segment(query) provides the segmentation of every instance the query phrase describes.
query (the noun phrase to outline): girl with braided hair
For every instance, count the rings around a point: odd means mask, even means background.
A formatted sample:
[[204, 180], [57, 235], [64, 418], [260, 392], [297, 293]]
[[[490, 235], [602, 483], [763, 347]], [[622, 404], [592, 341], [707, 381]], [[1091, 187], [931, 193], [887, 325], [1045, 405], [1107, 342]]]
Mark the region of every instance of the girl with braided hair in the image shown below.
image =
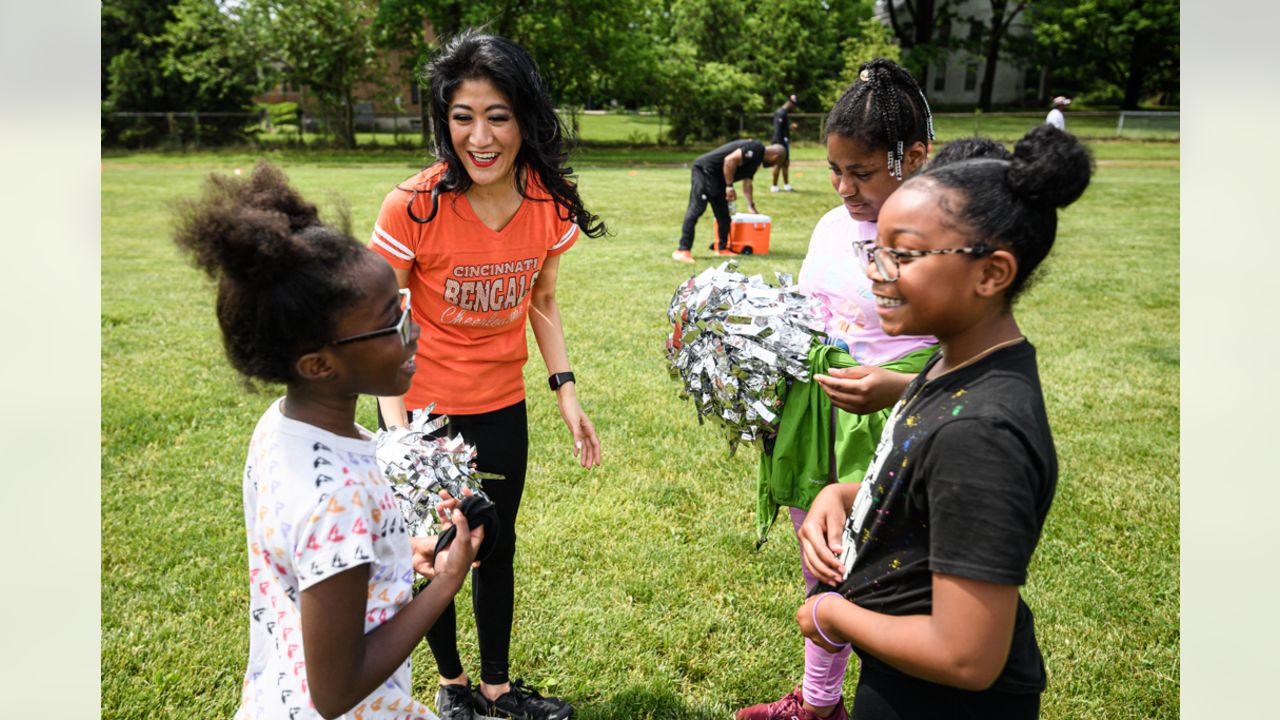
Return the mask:
[[[842, 203], [825, 214], [815, 227], [799, 276], [799, 290], [821, 302], [828, 345], [809, 352], [816, 384], [790, 391], [772, 451], [761, 455], [757, 527], [761, 538], [780, 506], [787, 506], [797, 535], [812, 501], [825, 484], [859, 481], [869, 465], [892, 404], [936, 349], [935, 338], [917, 335], [890, 336], [881, 327], [858, 245], [874, 242], [881, 205], [904, 181], [925, 166], [932, 137], [932, 116], [922, 92], [910, 74], [891, 60], [878, 58], [862, 65], [856, 80], [842, 95], [828, 115], [825, 140], [832, 184]], [[777, 720], [781, 718], [846, 717], [841, 690], [850, 653], [848, 647], [832, 653], [806, 639], [803, 683], [777, 701], [741, 709], [737, 720]], [[818, 581], [802, 560], [806, 590], [811, 590]]]

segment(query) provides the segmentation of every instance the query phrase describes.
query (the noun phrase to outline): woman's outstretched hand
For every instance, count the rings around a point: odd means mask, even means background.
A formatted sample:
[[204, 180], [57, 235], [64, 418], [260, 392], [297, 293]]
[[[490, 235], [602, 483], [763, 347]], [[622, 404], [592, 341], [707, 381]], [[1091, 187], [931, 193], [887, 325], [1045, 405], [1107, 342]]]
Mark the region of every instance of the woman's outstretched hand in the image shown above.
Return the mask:
[[584, 468], [590, 468], [602, 463], [601, 445], [594, 426], [582, 410], [572, 384], [563, 385], [557, 392], [559, 412], [572, 434], [573, 444], [573, 454]]

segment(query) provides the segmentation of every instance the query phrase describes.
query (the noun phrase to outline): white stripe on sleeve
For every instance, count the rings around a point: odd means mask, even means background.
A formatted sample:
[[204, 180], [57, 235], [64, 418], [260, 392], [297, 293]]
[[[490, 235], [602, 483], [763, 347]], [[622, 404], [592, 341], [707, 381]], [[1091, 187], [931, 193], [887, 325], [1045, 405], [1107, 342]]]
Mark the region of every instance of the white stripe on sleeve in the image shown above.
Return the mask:
[[371, 239], [372, 242], [386, 250], [394, 256], [402, 260], [409, 261], [414, 260], [414, 255], [412, 251], [394, 238], [375, 223], [374, 233]]
[[555, 251], [573, 239], [579, 231], [579, 227], [575, 224], [571, 224], [569, 228], [555, 244], [549, 248], [549, 251]]

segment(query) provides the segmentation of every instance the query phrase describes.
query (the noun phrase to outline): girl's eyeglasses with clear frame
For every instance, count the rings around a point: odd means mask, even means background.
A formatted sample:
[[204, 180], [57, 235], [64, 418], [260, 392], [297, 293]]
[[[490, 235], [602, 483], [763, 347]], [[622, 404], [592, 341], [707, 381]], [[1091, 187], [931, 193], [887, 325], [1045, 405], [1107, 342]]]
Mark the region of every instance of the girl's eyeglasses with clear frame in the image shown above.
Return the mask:
[[399, 334], [403, 344], [407, 346], [409, 342], [410, 330], [408, 321], [411, 314], [411, 297], [409, 288], [403, 288], [399, 290], [401, 315], [397, 322], [392, 326], [331, 341], [330, 345], [335, 346], [383, 336], [395, 333]]
[[969, 254], [980, 257], [995, 251], [994, 247], [982, 243], [972, 246], [927, 250], [904, 250], [875, 245], [872, 241], [862, 240], [854, 240], [853, 245], [854, 249], [869, 267], [873, 263], [884, 282], [896, 282], [900, 274], [900, 259], [905, 258], [917, 258], [931, 255], [954, 254]]

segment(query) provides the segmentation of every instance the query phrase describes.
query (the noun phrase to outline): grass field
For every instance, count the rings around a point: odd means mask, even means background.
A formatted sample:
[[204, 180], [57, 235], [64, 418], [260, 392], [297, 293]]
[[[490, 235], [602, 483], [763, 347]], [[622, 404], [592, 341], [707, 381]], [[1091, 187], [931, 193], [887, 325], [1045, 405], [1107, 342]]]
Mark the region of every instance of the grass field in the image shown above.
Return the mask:
[[[798, 681], [803, 660], [793, 614], [802, 594], [797, 547], [784, 517], [761, 550], [753, 551], [754, 451], [749, 446], [728, 458], [725, 444], [678, 395], [664, 362], [665, 309], [675, 285], [709, 262], [704, 249], [695, 267], [670, 262], [688, 193], [688, 156], [616, 151], [587, 154], [577, 161], [583, 195], [615, 233], [601, 240], [582, 239], [562, 263], [560, 299], [581, 400], [603, 437], [605, 465], [588, 473], [575, 466], [539, 359], [526, 366], [531, 432], [529, 480], [522, 515], [512, 673], [574, 702], [584, 720], [635, 718], [725, 718], [740, 705], [775, 698]], [[1099, 169], [1084, 199], [1062, 214], [1058, 242], [1043, 277], [1018, 306], [1021, 326], [1036, 345], [1061, 466], [1058, 493], [1022, 594], [1033, 609], [1049, 675], [1043, 718], [1176, 718], [1179, 698], [1179, 408], [1178, 145], [1098, 144]], [[102, 164], [102, 577], [101, 698], [105, 718], [229, 717], [235, 708], [247, 653], [247, 589], [240, 478], [248, 435], [273, 393], [247, 394], [223, 359], [208, 283], [181, 259], [168, 238], [171, 202], [196, 192], [205, 175], [251, 165], [249, 154], [107, 155]], [[345, 201], [363, 239], [386, 190], [420, 166], [420, 153], [389, 151], [375, 154], [272, 154], [303, 192], [326, 208]], [[758, 194], [759, 210], [774, 217], [773, 254], [743, 259], [745, 272], [798, 271], [813, 223], [835, 203], [819, 148], [800, 148], [792, 175], [796, 194]], [[415, 655], [415, 687], [424, 700], [433, 694], [434, 665], [424, 645]], [[474, 673], [478, 663], [473, 627], [461, 620], [463, 660]], [[695, 256], [711, 238], [710, 216], [701, 221]], [[361, 403], [361, 422], [374, 427], [372, 401]]]

